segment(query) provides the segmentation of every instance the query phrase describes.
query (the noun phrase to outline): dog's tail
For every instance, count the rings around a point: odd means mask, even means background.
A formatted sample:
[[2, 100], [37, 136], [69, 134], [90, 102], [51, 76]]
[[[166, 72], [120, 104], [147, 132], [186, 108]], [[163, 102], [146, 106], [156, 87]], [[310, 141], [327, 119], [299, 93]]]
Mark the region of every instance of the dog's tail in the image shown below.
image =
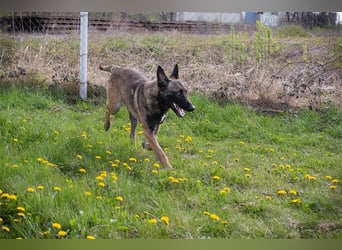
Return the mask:
[[99, 70], [100, 69], [104, 71], [107, 71], [111, 73], [115, 70], [118, 69], [122, 68], [121, 67], [116, 65], [109, 65], [105, 66], [105, 65], [101, 63], [99, 66]]

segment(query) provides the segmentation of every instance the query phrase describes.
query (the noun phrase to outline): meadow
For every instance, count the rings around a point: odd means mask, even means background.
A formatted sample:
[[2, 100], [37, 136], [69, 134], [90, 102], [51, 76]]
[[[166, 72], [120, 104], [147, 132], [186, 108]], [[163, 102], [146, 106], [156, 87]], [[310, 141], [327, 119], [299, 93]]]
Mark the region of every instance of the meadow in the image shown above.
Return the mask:
[[[342, 38], [333, 34], [317, 35], [308, 32], [299, 27], [284, 27], [276, 34], [270, 29], [259, 24], [254, 35], [232, 29], [231, 34], [209, 35], [195, 35], [170, 32], [136, 34], [122, 33], [90, 34], [88, 46], [89, 87], [87, 101], [78, 98], [78, 63], [79, 43], [77, 35], [19, 34], [15, 37], [0, 35], [0, 239], [197, 239], [216, 238], [255, 239], [342, 238], [342, 200], [341, 189], [342, 139], [341, 82]], [[139, 126], [136, 147], [132, 145], [129, 137], [130, 127], [127, 110], [123, 107], [112, 119], [112, 126], [108, 132], [103, 130], [105, 93], [103, 87], [109, 75], [97, 69], [100, 62], [132, 66], [151, 78], [155, 76], [156, 65], [161, 64], [168, 74], [176, 61], [180, 67], [180, 77], [189, 90], [190, 98], [197, 109], [181, 119], [170, 112], [160, 131], [159, 140], [175, 170], [166, 170], [151, 152], [145, 150], [140, 146], [144, 138]]]
[[[333, 107], [320, 112], [306, 110], [295, 114], [287, 113], [274, 115], [258, 113], [238, 104], [223, 105], [198, 95], [190, 96], [197, 110], [181, 119], [170, 113], [161, 130], [159, 138], [175, 169], [170, 171], [163, 168], [152, 153], [141, 148], [132, 146], [129, 137], [128, 113], [124, 108], [114, 117], [111, 129], [107, 133], [103, 129], [104, 105], [95, 105], [90, 102], [80, 101], [73, 105], [68, 104], [65, 99], [41, 89], [35, 90], [14, 86], [0, 91], [0, 146], [1, 152], [0, 167], [0, 238], [81, 239], [123, 239], [146, 238], [152, 239], [253, 238], [342, 238], [342, 226], [341, 166], [342, 158], [342, 112]], [[143, 140], [140, 127], [137, 146]]]

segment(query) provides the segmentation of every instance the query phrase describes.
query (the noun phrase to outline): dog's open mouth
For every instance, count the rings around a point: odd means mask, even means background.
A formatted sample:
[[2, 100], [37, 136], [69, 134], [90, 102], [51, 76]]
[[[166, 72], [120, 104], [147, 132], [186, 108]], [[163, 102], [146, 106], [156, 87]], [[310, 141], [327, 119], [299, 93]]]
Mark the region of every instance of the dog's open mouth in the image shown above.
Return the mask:
[[179, 107], [176, 103], [171, 103], [171, 108], [175, 113], [177, 116], [182, 117], [186, 114], [185, 113], [183, 109]]

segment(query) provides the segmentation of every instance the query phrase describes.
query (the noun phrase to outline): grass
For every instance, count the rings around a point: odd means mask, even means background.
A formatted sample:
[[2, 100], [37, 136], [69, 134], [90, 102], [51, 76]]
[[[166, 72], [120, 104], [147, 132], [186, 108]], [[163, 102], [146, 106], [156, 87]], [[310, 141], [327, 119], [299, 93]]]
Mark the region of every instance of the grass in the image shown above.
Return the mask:
[[197, 95], [190, 97], [197, 109], [180, 120], [171, 111], [161, 130], [159, 139], [175, 169], [170, 172], [162, 167], [152, 153], [144, 150], [139, 146], [143, 139], [140, 126], [137, 147], [132, 146], [129, 137], [128, 113], [124, 108], [113, 118], [112, 126], [109, 132], [103, 131], [104, 106], [79, 101], [72, 105], [67, 104], [62, 95], [55, 96], [42, 89], [25, 89], [14, 86], [1, 89], [0, 96], [0, 198], [0, 238], [65, 238], [69, 239], [100, 238], [128, 239], [139, 238], [170, 238], [174, 239], [197, 238], [342, 238], [342, 207], [341, 184], [342, 112], [332, 106], [320, 112], [303, 110], [297, 114], [286, 113], [274, 115], [257, 113], [237, 104], [222, 105]]

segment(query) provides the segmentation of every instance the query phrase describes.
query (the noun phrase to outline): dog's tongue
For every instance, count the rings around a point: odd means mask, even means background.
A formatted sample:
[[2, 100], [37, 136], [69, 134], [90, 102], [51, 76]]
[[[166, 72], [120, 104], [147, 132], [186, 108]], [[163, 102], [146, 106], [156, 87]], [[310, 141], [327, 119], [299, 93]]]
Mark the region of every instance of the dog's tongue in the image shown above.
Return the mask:
[[175, 112], [179, 117], [183, 117], [185, 114], [184, 110], [181, 108], [175, 103], [173, 103], [173, 105], [174, 109], [173, 109]]

